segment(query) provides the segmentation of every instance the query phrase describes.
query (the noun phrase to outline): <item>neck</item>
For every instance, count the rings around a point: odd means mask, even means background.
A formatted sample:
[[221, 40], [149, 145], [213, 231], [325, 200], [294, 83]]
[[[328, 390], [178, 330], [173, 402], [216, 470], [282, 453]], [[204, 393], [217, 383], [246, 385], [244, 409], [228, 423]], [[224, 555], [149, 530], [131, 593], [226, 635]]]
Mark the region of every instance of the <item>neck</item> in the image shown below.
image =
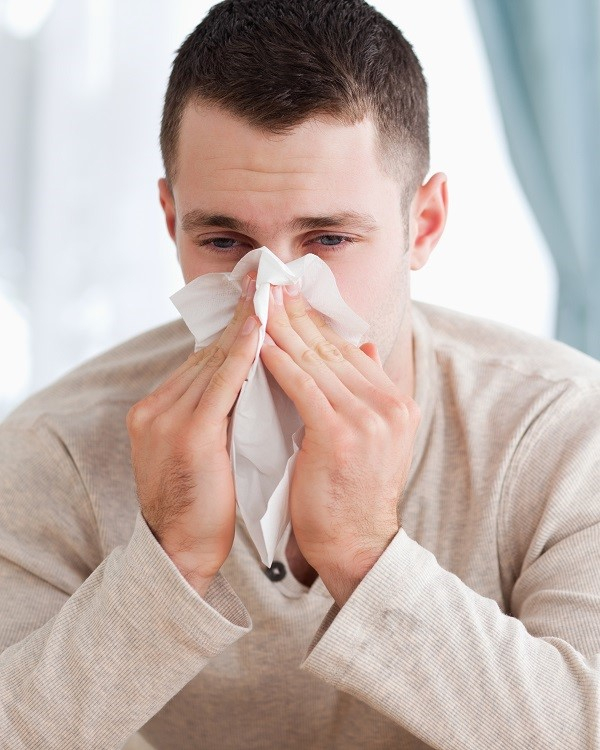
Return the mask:
[[410, 308], [407, 308], [395, 341], [389, 354], [383, 364], [383, 368], [387, 375], [398, 387], [402, 393], [414, 398], [415, 390], [413, 341]]

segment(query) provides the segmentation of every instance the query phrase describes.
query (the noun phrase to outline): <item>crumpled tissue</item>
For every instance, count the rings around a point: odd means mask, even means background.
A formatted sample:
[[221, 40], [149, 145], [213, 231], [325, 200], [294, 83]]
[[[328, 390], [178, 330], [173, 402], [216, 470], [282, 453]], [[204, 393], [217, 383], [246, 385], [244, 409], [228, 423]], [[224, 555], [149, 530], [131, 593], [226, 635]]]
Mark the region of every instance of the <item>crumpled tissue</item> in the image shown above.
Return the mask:
[[304, 431], [303, 424], [294, 405], [264, 366], [259, 356], [264, 340], [268, 315], [270, 285], [287, 285], [301, 279], [301, 293], [339, 335], [358, 346], [370, 326], [348, 306], [341, 297], [333, 274], [328, 265], [316, 255], [310, 253], [285, 265], [269, 248], [263, 247], [247, 253], [230, 272], [205, 274], [193, 280], [170, 298], [195, 338], [197, 350], [215, 341], [230, 321], [240, 297], [243, 279], [248, 272], [257, 271], [254, 309], [261, 322], [255, 358], [232, 411], [228, 433], [228, 448], [231, 460], [237, 503], [249, 534], [264, 564], [270, 568], [277, 547], [290, 521], [288, 503], [290, 483]]

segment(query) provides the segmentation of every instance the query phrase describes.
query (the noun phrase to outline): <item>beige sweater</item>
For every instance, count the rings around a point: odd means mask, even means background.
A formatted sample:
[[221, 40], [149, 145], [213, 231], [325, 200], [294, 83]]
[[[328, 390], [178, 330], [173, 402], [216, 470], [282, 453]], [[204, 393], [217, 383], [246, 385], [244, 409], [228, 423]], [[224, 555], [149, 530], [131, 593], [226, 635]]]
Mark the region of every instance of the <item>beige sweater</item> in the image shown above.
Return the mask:
[[287, 570], [284, 539], [276, 557], [288, 573], [278, 582], [268, 578], [240, 520], [232, 553], [204, 600], [188, 585], [152, 536], [138, 512], [124, 420], [128, 407], [162, 381], [192, 350], [192, 339], [180, 322], [152, 331], [90, 362], [24, 404], [0, 429], [0, 740], [2, 750], [120, 748], [137, 729], [156, 749], [325, 748], [485, 749], [600, 748], [600, 364], [563, 346], [422, 304], [415, 310], [416, 399], [423, 412], [412, 469], [401, 507], [402, 530], [340, 611], [319, 579], [307, 590]]

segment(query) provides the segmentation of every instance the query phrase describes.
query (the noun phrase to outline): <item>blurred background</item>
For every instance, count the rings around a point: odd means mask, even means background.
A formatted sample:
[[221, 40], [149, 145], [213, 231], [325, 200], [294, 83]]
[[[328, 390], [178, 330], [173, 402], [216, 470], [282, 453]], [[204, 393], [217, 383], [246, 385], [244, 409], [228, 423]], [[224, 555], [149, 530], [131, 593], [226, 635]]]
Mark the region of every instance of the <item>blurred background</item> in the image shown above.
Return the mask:
[[[31, 391], [42, 387], [83, 360], [139, 332], [177, 316], [168, 297], [182, 285], [174, 250], [163, 223], [156, 183], [162, 173], [158, 142], [162, 101], [174, 52], [212, 3], [189, 0], [0, 0], [0, 417]], [[413, 274], [413, 297], [507, 323], [546, 337], [556, 335], [596, 355], [597, 334], [584, 328], [595, 302], [594, 263], [585, 255], [595, 242], [599, 122], [596, 36], [600, 28], [595, 0], [575, 0], [567, 6], [557, 2], [471, 0], [382, 0], [372, 3], [400, 27], [420, 58], [430, 88], [432, 172], [443, 171], [449, 176], [450, 212], [446, 233], [427, 267]], [[539, 22], [553, 4], [566, 16]]]

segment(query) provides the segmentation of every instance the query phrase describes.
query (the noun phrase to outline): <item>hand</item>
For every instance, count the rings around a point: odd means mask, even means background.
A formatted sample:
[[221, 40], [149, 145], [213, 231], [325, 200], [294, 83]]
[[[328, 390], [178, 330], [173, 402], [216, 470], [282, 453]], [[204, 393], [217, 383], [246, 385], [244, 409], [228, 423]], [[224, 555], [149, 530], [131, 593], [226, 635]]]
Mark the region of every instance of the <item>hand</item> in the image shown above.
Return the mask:
[[277, 287], [272, 289], [267, 330], [275, 344], [263, 346], [261, 353], [263, 363], [295, 405], [305, 425], [305, 434], [290, 485], [290, 511], [293, 530], [299, 548], [306, 560], [319, 574], [338, 604], [342, 605], [380, 556], [398, 531], [397, 507], [407, 479], [419, 417], [418, 407], [410, 397], [403, 395], [382, 369], [373, 345], [353, 346], [336, 334], [316, 311], [308, 309], [301, 295], [291, 296]]
[[[249, 371], [256, 352], [258, 320], [254, 315], [253, 298], [256, 280], [245, 277], [246, 296], [241, 297], [232, 320], [216, 342], [192, 355], [169, 379], [148, 396], [132, 407], [127, 416], [127, 426], [131, 442], [133, 467], [141, 511], [155, 537], [190, 584], [202, 595], [230, 552], [235, 531], [235, 495], [229, 455], [226, 446], [229, 416]], [[249, 331], [243, 326], [248, 320], [253, 325]]]

